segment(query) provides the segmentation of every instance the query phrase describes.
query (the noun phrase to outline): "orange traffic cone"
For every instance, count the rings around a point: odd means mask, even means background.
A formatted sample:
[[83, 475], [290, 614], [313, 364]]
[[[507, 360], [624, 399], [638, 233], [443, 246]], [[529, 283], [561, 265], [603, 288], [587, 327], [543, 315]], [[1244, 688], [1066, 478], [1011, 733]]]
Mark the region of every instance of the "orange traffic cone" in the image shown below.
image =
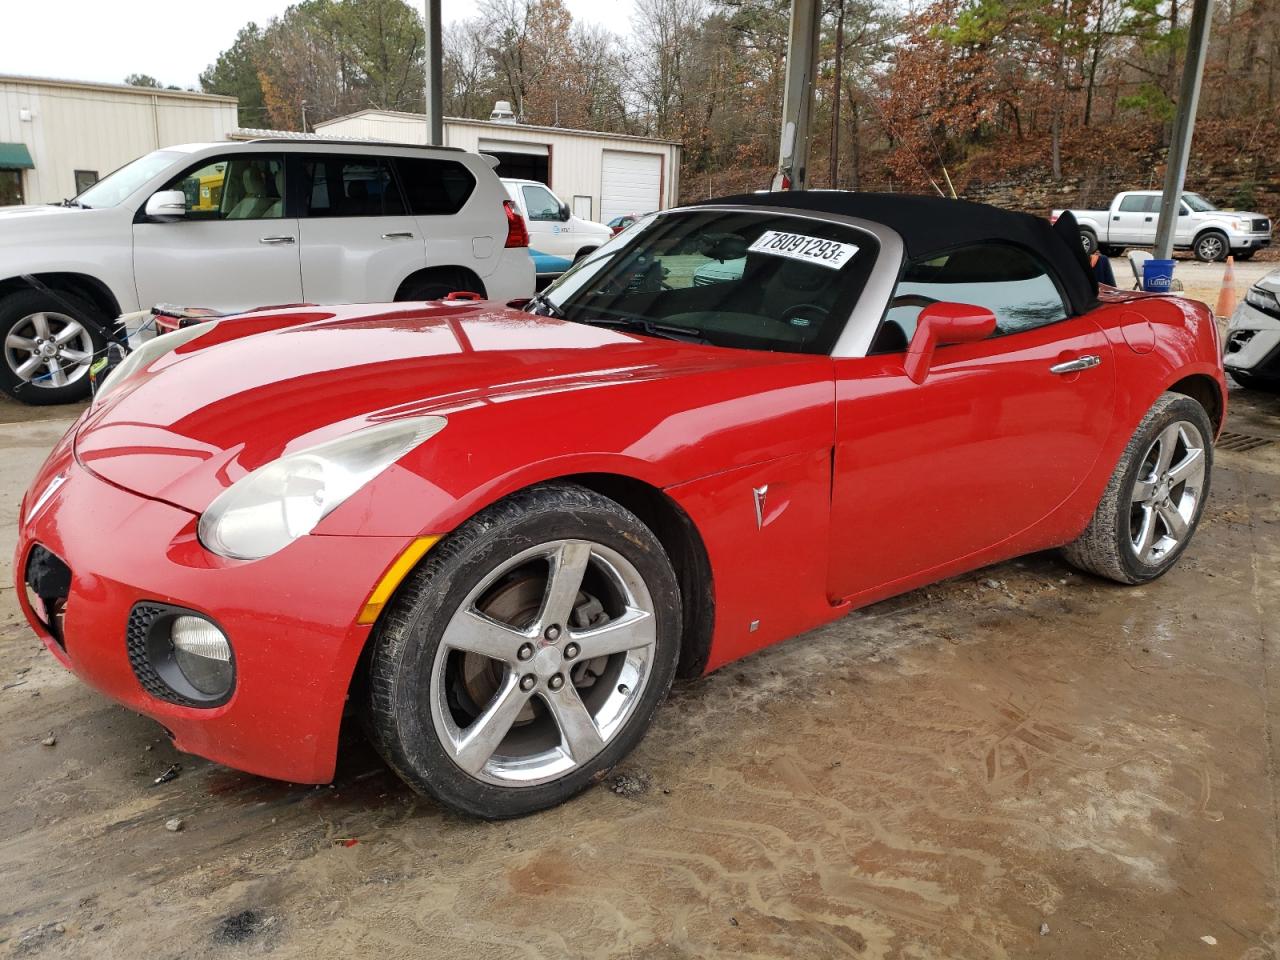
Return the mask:
[[1234, 313], [1237, 303], [1237, 296], [1234, 272], [1234, 256], [1228, 255], [1223, 276], [1222, 285], [1215, 312], [1218, 317], [1229, 317]]

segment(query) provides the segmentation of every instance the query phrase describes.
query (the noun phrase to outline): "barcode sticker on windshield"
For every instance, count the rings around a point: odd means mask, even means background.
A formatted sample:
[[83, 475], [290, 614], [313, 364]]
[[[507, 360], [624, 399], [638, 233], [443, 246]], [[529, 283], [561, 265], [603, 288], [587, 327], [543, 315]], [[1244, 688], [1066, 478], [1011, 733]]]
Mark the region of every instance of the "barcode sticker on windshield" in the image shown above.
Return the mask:
[[751, 252], [781, 256], [838, 270], [857, 254], [859, 247], [854, 244], [791, 233], [770, 230], [763, 233], [747, 250]]

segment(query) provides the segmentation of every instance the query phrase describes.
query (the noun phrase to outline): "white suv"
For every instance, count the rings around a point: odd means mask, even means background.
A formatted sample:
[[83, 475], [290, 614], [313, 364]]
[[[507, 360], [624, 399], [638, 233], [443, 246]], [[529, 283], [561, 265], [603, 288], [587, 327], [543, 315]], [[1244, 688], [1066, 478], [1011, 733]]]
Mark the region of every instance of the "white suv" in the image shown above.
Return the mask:
[[534, 277], [524, 225], [486, 157], [453, 149], [296, 139], [177, 146], [156, 151], [131, 162], [62, 206], [0, 207], [0, 389], [28, 403], [61, 403], [87, 395], [90, 360], [106, 346], [102, 334], [115, 317], [160, 303], [195, 305], [231, 312], [273, 304], [371, 302], [432, 299], [463, 289], [501, 301], [533, 295]]
[[502, 182], [508, 194], [526, 220], [530, 235], [530, 251], [540, 282], [560, 274], [581, 257], [601, 246], [611, 238], [612, 232], [608, 226], [572, 215], [569, 206], [539, 181], [503, 178]]

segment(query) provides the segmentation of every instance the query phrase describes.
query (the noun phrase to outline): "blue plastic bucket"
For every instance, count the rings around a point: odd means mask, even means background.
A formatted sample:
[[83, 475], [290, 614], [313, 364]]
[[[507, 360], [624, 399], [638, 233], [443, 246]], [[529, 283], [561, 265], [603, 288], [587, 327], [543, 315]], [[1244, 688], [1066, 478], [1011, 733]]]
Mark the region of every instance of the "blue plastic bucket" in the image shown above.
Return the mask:
[[1172, 259], [1153, 259], [1146, 260], [1143, 266], [1143, 287], [1146, 292], [1168, 292], [1171, 286], [1175, 263]]

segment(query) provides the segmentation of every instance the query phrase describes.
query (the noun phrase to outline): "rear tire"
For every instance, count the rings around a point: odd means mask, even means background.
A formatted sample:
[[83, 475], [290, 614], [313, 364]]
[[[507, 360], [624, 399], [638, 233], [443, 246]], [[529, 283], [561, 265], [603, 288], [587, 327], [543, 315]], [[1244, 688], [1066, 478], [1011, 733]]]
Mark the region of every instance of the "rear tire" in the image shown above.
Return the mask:
[[19, 401], [31, 405], [46, 405], [68, 403], [84, 399], [90, 392], [89, 367], [107, 343], [100, 332], [108, 321], [96, 307], [75, 295], [59, 291], [56, 297], [37, 289], [18, 290], [0, 300], [0, 390]]
[[425, 271], [421, 274], [405, 281], [396, 295], [396, 301], [428, 301], [444, 299], [449, 293], [464, 291], [473, 292], [485, 296], [485, 288], [474, 277], [461, 270], [442, 268], [434, 270]]
[[1077, 568], [1127, 585], [1151, 581], [1169, 571], [1195, 534], [1210, 487], [1214, 430], [1202, 405], [1184, 395], [1164, 392], [1143, 418], [1122, 454], [1091, 521], [1082, 536], [1062, 550], [1067, 561]]
[[1098, 239], [1096, 233], [1090, 229], [1086, 228], [1080, 228], [1080, 238], [1086, 256], [1090, 256], [1099, 249]]
[[391, 767], [413, 788], [458, 811], [488, 819], [518, 817], [559, 804], [599, 780], [639, 742], [670, 687], [680, 652], [681, 610], [677, 581], [667, 556], [652, 531], [616, 502], [574, 484], [556, 483], [524, 490], [481, 512], [434, 547], [401, 588], [376, 629], [370, 661], [366, 722], [372, 741]]

